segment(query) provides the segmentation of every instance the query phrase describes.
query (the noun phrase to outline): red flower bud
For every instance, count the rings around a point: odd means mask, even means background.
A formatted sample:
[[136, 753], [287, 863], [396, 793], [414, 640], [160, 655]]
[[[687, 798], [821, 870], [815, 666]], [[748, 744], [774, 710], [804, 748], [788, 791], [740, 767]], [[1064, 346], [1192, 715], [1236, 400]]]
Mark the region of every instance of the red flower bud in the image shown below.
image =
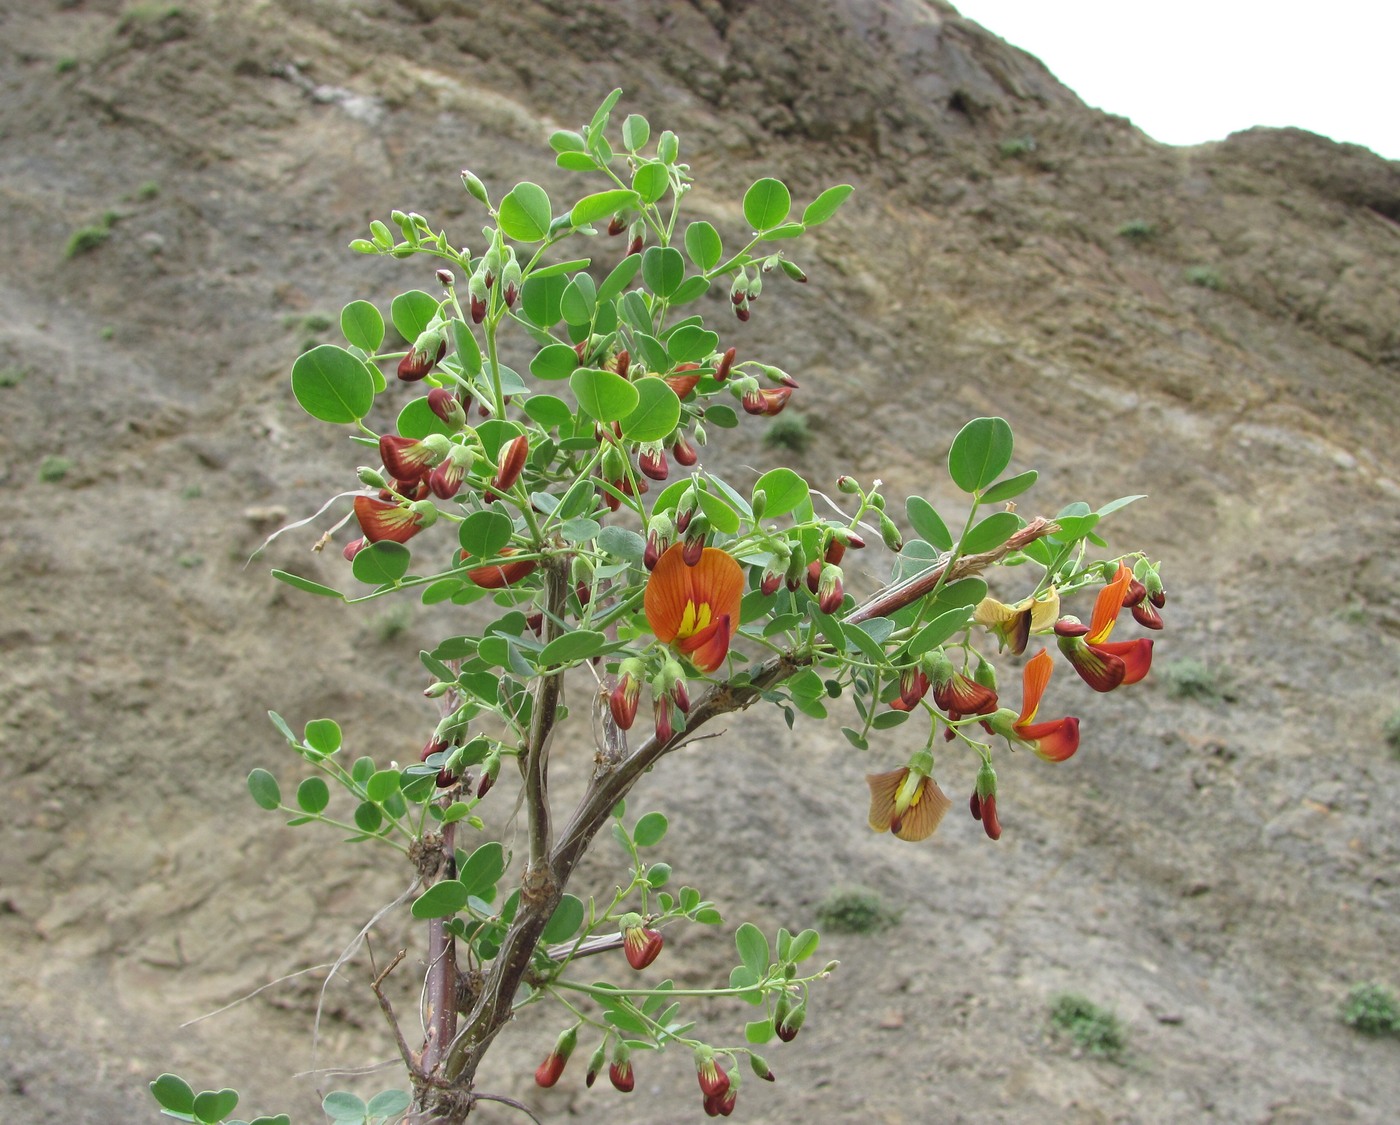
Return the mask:
[[422, 516], [399, 504], [357, 494], [353, 502], [355, 515], [368, 542], [389, 541], [404, 543], [422, 528]]
[[615, 359], [615, 370], [617, 374], [624, 378], [628, 378], [630, 367], [630, 353], [625, 349], [619, 351]]
[[729, 1089], [730, 1081], [727, 1073], [717, 1065], [713, 1056], [707, 1049], [697, 1049], [696, 1060], [698, 1081], [703, 1094], [708, 1099], [712, 1097], [722, 1097]]
[[673, 455], [678, 463], [688, 467], [698, 463], [698, 453], [686, 437], [682, 436], [677, 439], [672, 448]]
[[460, 428], [466, 423], [465, 409], [452, 390], [439, 387], [429, 390], [427, 397], [428, 405], [434, 414], [448, 426]]
[[635, 1086], [635, 1076], [629, 1059], [610, 1063], [609, 1074], [610, 1081], [617, 1090], [625, 1093], [632, 1092]]
[[492, 489], [502, 492], [509, 490], [519, 477], [524, 467], [529, 450], [528, 437], [523, 434], [513, 439], [502, 448], [498, 455], [499, 465], [497, 474], [492, 482]]
[[729, 347], [722, 355], [714, 373], [714, 377], [717, 382], [723, 382], [727, 380], [737, 352], [736, 347]]
[[639, 467], [642, 473], [656, 481], [665, 481], [670, 471], [664, 451], [659, 446], [654, 448], [644, 448], [639, 456]]
[[981, 798], [980, 818], [987, 836], [994, 841], [999, 839], [1002, 831], [999, 821], [996, 808], [996, 797], [994, 793]]
[[670, 741], [674, 734], [674, 728], [671, 715], [672, 700], [667, 694], [653, 696], [655, 734], [658, 742], [663, 744]]
[[365, 538], [361, 537], [346, 543], [342, 550], [343, 557], [348, 561], [352, 561], [361, 549], [363, 549], [367, 542]]
[[639, 701], [641, 683], [638, 677], [628, 672], [624, 672], [609, 697], [609, 707], [616, 726], [622, 730], [629, 730], [634, 723]]
[[487, 304], [484, 298], [473, 294], [470, 299], [470, 314], [474, 323], [479, 324], [484, 320], [487, 310]]
[[615, 214], [610, 219], [607, 230], [608, 235], [613, 236], [621, 235], [627, 228], [627, 224], [620, 215]]
[[[512, 585], [526, 577], [536, 569], [538, 562], [535, 558], [510, 562], [498, 563], [477, 567], [467, 571], [466, 577], [477, 586], [487, 589], [499, 589]], [[500, 553], [503, 558], [517, 553], [515, 548], [505, 546]], [[460, 553], [463, 559], [469, 557], [465, 550]]]
[[434, 351], [429, 349], [419, 350], [416, 344], [400, 362], [397, 368], [397, 375], [400, 380], [407, 382], [418, 381], [425, 377], [446, 353], [446, 340], [442, 339]]
[[639, 253], [643, 245], [643, 239], [642, 235], [638, 234], [630, 242], [628, 248], [628, 255]]
[[628, 961], [632, 968], [639, 971], [650, 965], [661, 952], [664, 942], [663, 935], [658, 931], [644, 927], [639, 924], [626, 927], [624, 931], [624, 951]]

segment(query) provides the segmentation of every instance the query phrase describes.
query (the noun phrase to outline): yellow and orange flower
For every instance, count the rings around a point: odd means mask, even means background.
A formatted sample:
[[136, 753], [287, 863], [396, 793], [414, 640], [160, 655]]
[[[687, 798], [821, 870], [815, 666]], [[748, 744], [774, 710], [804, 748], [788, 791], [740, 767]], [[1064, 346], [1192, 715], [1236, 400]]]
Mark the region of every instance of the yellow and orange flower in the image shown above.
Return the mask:
[[886, 773], [866, 775], [866, 781], [872, 795], [868, 822], [876, 832], [891, 831], [897, 838], [908, 841], [920, 841], [933, 834], [952, 802], [931, 777], [906, 766]]
[[703, 672], [712, 673], [723, 664], [728, 652], [730, 640], [738, 625], [744, 581], [742, 568], [734, 558], [721, 549], [705, 547], [695, 565], [686, 565], [681, 544], [676, 544], [662, 554], [651, 574], [644, 595], [644, 612], [654, 634], [664, 644], [672, 645]]
[[1059, 615], [1060, 599], [1057, 591], [1053, 586], [1037, 597], [1028, 597], [1010, 606], [990, 597], [985, 598], [977, 607], [974, 616], [975, 622], [986, 627], [997, 636], [1000, 648], [1011, 651], [1015, 655], [1020, 655], [1024, 650], [1031, 634], [1051, 631]]
[[1153, 642], [1149, 637], [1125, 642], [1108, 642], [1133, 578], [1130, 568], [1120, 565], [1113, 580], [1106, 585], [1097, 598], [1090, 624], [1087, 628], [1073, 618], [1063, 618], [1055, 627], [1059, 647], [1081, 677], [1096, 691], [1107, 693], [1120, 685], [1130, 685], [1144, 678], [1151, 666]]
[[1053, 670], [1053, 663], [1046, 649], [1042, 648], [1026, 665], [1023, 671], [1023, 696], [1021, 712], [1012, 726], [1013, 736], [1029, 745], [1037, 755], [1048, 761], [1057, 762], [1064, 761], [1074, 754], [1079, 744], [1079, 721], [1077, 717], [1067, 717], [1043, 723], [1034, 723], [1035, 716]]

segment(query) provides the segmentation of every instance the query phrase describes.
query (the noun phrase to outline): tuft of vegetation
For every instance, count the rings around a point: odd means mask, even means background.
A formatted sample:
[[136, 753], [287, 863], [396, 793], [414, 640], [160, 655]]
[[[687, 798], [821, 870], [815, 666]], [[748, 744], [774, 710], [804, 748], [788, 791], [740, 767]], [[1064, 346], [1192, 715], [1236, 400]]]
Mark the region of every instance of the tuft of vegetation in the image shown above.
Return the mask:
[[55, 64], [55, 73], [61, 75], [75, 70], [78, 66], [78, 60], [74, 57], [66, 56], [58, 59]]
[[110, 236], [109, 225], [90, 225], [76, 229], [70, 236], [65, 249], [65, 257], [71, 259], [90, 252], [102, 245]]
[[1220, 290], [1223, 286], [1223, 282], [1217, 270], [1210, 266], [1199, 265], [1188, 268], [1185, 272], [1186, 280], [1193, 285], [1213, 290]]
[[858, 934], [867, 934], [886, 930], [898, 924], [902, 915], [900, 910], [887, 906], [875, 891], [865, 888], [834, 889], [816, 909], [817, 920], [823, 928], [835, 932]]
[[1126, 1030], [1116, 1015], [1079, 994], [1065, 993], [1055, 997], [1051, 1004], [1050, 1018], [1052, 1025], [1066, 1034], [1084, 1054], [1117, 1062], [1127, 1047]]
[[1120, 226], [1117, 231], [1117, 235], [1129, 241], [1139, 244], [1149, 242], [1155, 239], [1159, 233], [1156, 225], [1143, 219], [1138, 218], [1129, 221]]
[[144, 182], [136, 189], [135, 196], [138, 201], [147, 202], [154, 200], [159, 195], [160, 191], [159, 184], [154, 180]]
[[783, 448], [800, 455], [806, 452], [810, 445], [812, 437], [807, 420], [802, 414], [794, 412], [784, 412], [772, 421], [764, 435], [764, 443], [771, 448]]
[[377, 640], [382, 644], [389, 644], [407, 631], [413, 620], [412, 607], [407, 604], [398, 604], [380, 614], [373, 620], [372, 627]]
[[73, 461], [65, 457], [57, 455], [48, 455], [41, 462], [38, 469], [38, 477], [41, 482], [48, 483], [56, 483], [63, 480], [74, 465]]
[[1364, 1034], [1377, 1036], [1400, 1033], [1400, 1004], [1392, 991], [1375, 983], [1361, 983], [1352, 987], [1341, 1008], [1341, 1020], [1350, 1027]]
[[1164, 664], [1160, 671], [1169, 696], [1174, 699], [1192, 699], [1208, 702], [1228, 701], [1232, 698], [1229, 673], [1212, 668], [1200, 660], [1188, 657]]
[[1382, 730], [1384, 742], [1393, 754], [1400, 757], [1400, 710], [1392, 713], [1383, 723]]
[[11, 388], [19, 386], [29, 373], [22, 367], [10, 365], [0, 368], [0, 388]]
[[1005, 159], [1016, 159], [1034, 152], [1038, 146], [1032, 137], [1007, 138], [998, 144], [998, 155]]

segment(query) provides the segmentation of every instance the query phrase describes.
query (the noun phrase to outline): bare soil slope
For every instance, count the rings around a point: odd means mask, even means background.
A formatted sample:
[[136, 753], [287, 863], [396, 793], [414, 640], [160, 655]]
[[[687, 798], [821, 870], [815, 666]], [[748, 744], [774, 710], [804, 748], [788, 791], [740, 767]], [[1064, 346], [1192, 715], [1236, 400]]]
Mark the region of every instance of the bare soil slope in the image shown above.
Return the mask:
[[[1400, 761], [1382, 745], [1382, 721], [1396, 709], [1400, 624], [1400, 166], [1298, 131], [1255, 130], [1200, 149], [1172, 150], [1083, 105], [1037, 62], [938, 3], [903, 0], [456, 3], [449, 0], [196, 0], [175, 4], [0, 3], [0, 183], [9, 234], [0, 268], [0, 790], [7, 800], [0, 838], [0, 1120], [153, 1121], [144, 1083], [165, 1068], [241, 1089], [255, 1107], [317, 1120], [310, 1025], [323, 973], [308, 974], [185, 1031], [178, 1026], [289, 972], [326, 963], [409, 879], [254, 812], [242, 782], [252, 765], [286, 766], [263, 712], [338, 718], [355, 745], [383, 759], [415, 754], [432, 716], [412, 703], [417, 658], [443, 618], [384, 619], [293, 594], [266, 576], [268, 564], [342, 582], [342, 564], [291, 535], [256, 565], [243, 563], [268, 531], [345, 486], [357, 457], [299, 411], [286, 386], [290, 360], [345, 301], [431, 280], [342, 250], [371, 218], [410, 208], [474, 234], [456, 171], [469, 166], [498, 191], [525, 177], [568, 190], [543, 148], [551, 128], [577, 126], [614, 85], [657, 127], [677, 128], [699, 177], [698, 212], [737, 232], [742, 188], [761, 173], [783, 176], [800, 201], [844, 180], [858, 193], [804, 254], [812, 285], [766, 296], [730, 342], [785, 359], [818, 442], [796, 466], [827, 486], [844, 469], [944, 501], [940, 461], [966, 418], [996, 412], [1015, 426], [1019, 465], [1043, 472], [1025, 512], [1147, 491], [1115, 530], [1164, 558], [1171, 600], [1154, 679], [1135, 693], [1076, 700], [1086, 744], [1069, 764], [1004, 770], [1002, 842], [953, 817], [930, 845], [910, 847], [865, 829], [863, 773], [903, 753], [856, 755], [831, 728], [755, 714], [667, 763], [637, 797], [670, 813], [675, 873], [723, 904], [756, 899], [763, 928], [807, 926], [832, 886], [868, 885], [904, 910], [901, 924], [877, 936], [830, 936], [823, 950], [843, 961], [794, 1048], [772, 1053], [779, 1083], [746, 1089], [740, 1110], [750, 1121], [1390, 1122], [1400, 1106], [1397, 1042], [1364, 1040], [1337, 1022], [1338, 999], [1358, 979], [1400, 980]], [[531, 1018], [499, 1043], [483, 1083], [553, 1114], [623, 1123], [699, 1117], [689, 1059], [641, 1060], [638, 1094], [534, 1089], [529, 1078], [555, 1028]], [[316, 1065], [365, 1066], [394, 1054], [358, 963], [328, 988]], [[1125, 1066], [1077, 1058], [1046, 1030], [1048, 998], [1070, 988], [1118, 1009], [1133, 1037]], [[674, 971], [698, 982], [728, 972], [728, 936], [706, 931], [667, 945]], [[1230, 677], [1223, 699], [1172, 700], [1161, 671], [1189, 659]], [[728, 464], [767, 468], [778, 461], [750, 427], [717, 438]], [[107, 218], [109, 236], [91, 251], [64, 257], [71, 234]], [[381, 951], [409, 936], [401, 918], [382, 927]], [[40, 479], [46, 456], [72, 461], [61, 481]]]

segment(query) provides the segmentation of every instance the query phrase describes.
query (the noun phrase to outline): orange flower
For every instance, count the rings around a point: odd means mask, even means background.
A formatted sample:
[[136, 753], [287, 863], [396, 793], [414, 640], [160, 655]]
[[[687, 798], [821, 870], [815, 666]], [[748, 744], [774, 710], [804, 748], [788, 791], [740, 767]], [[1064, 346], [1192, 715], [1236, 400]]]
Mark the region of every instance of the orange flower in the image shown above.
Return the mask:
[[900, 839], [911, 841], [923, 840], [934, 832], [952, 802], [931, 777], [906, 766], [886, 773], [867, 775], [866, 780], [871, 792], [869, 823], [876, 832], [891, 831]]
[[681, 544], [676, 544], [662, 554], [650, 576], [644, 595], [644, 612], [654, 634], [663, 644], [673, 644], [703, 672], [713, 672], [724, 662], [732, 635], [738, 624], [744, 581], [742, 568], [732, 556], [717, 548], [703, 548], [696, 566], [686, 565]]
[[1052, 762], [1064, 761], [1074, 754], [1079, 744], [1078, 717], [1069, 717], [1037, 724], [1033, 722], [1045, 689], [1053, 672], [1053, 663], [1046, 649], [1042, 648], [1026, 665], [1023, 671], [1023, 699], [1021, 712], [1012, 727], [1013, 736], [1029, 745], [1038, 756]]
[[1120, 685], [1131, 685], [1145, 677], [1151, 665], [1153, 641], [1147, 637], [1125, 642], [1108, 642], [1132, 580], [1132, 571], [1120, 564], [1113, 581], [1107, 584], [1097, 598], [1090, 624], [1086, 627], [1072, 617], [1062, 619], [1055, 627], [1059, 647], [1081, 677], [1096, 691], [1109, 692]]

